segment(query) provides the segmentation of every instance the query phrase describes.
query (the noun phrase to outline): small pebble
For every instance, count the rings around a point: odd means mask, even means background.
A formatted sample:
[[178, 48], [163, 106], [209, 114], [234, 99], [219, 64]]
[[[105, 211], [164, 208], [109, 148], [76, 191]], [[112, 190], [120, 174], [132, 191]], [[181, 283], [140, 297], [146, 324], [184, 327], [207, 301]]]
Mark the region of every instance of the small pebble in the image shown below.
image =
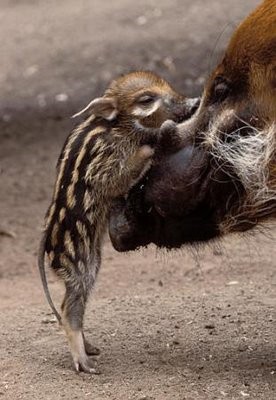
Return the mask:
[[140, 16], [136, 19], [136, 23], [141, 26], [145, 25], [147, 22], [147, 18], [143, 15], [141, 16]]
[[207, 324], [203, 327], [206, 329], [215, 329], [215, 325], [213, 324]]
[[32, 65], [30, 66], [25, 70], [23, 75], [27, 78], [32, 76], [38, 72], [39, 68], [37, 65]]
[[247, 393], [243, 391], [241, 391], [240, 394], [244, 397], [248, 397], [251, 396]]
[[41, 322], [44, 324], [53, 324], [57, 322], [57, 321], [55, 317], [51, 318], [46, 318], [48, 317], [44, 318]]
[[11, 115], [6, 113], [6, 115], [5, 113], [2, 117], [2, 120], [7, 123], [11, 121], [12, 118]]
[[55, 100], [58, 102], [65, 102], [67, 101], [69, 97], [68, 95], [64, 93], [59, 93], [61, 94], [57, 94], [55, 97]]

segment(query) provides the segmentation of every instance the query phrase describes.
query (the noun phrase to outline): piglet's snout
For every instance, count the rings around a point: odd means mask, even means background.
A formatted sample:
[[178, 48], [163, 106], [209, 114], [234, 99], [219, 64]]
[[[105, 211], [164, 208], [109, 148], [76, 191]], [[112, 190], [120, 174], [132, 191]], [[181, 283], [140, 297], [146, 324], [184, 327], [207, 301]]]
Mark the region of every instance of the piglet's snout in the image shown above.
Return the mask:
[[174, 119], [179, 123], [184, 121], [188, 119], [195, 113], [199, 106], [200, 102], [200, 98], [187, 98], [181, 102], [176, 102], [173, 106], [173, 110], [175, 118]]

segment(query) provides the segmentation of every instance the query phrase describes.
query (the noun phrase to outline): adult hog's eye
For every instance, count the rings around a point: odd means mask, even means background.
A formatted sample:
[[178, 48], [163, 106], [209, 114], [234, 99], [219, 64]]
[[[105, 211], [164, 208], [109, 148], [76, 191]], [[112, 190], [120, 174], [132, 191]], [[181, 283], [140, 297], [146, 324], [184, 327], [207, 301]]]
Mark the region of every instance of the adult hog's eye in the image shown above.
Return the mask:
[[148, 105], [154, 102], [155, 100], [154, 96], [148, 95], [143, 95], [145, 96], [141, 96], [137, 101], [138, 104], [144, 105]]
[[230, 92], [230, 85], [228, 81], [227, 81], [222, 77], [217, 77], [215, 80], [213, 88], [213, 92], [212, 99], [214, 103], [217, 102], [221, 102], [225, 100], [228, 96]]

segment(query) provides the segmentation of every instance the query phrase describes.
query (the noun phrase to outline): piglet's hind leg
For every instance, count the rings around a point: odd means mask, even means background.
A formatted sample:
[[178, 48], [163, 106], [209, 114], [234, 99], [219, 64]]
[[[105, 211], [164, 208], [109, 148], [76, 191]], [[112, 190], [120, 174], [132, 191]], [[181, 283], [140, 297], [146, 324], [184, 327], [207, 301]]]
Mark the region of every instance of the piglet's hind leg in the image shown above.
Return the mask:
[[95, 361], [91, 360], [86, 353], [83, 331], [83, 320], [86, 302], [90, 289], [81, 282], [72, 281], [66, 284], [66, 291], [62, 307], [62, 324], [65, 330], [68, 340], [75, 368], [78, 372], [82, 371], [88, 373], [93, 374], [97, 373]]

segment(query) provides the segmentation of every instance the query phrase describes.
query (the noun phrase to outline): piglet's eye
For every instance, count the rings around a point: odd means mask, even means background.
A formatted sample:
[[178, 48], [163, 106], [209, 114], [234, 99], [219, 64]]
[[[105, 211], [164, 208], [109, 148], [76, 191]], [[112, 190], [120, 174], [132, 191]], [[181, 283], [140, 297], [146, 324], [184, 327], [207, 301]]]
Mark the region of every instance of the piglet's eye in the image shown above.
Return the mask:
[[153, 103], [155, 99], [153, 96], [145, 95], [141, 97], [140, 97], [137, 102], [140, 104], [145, 105]]

